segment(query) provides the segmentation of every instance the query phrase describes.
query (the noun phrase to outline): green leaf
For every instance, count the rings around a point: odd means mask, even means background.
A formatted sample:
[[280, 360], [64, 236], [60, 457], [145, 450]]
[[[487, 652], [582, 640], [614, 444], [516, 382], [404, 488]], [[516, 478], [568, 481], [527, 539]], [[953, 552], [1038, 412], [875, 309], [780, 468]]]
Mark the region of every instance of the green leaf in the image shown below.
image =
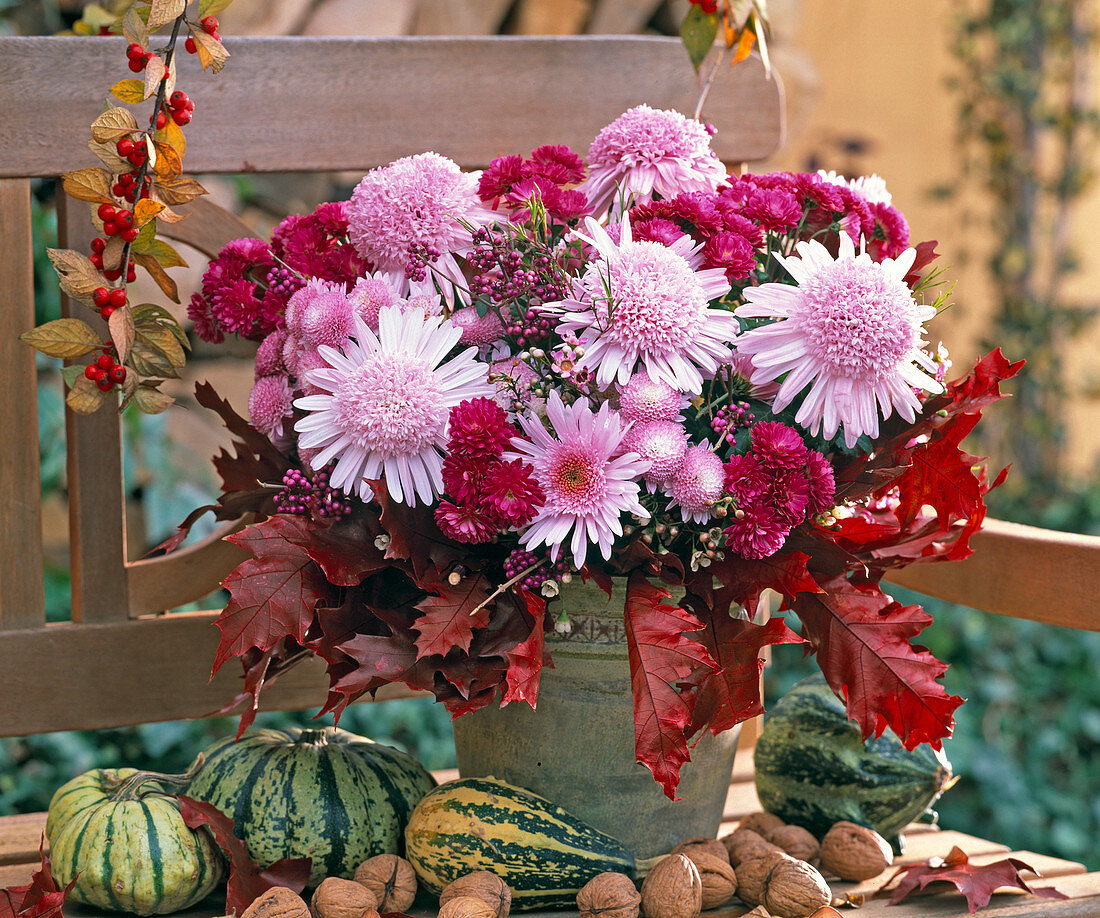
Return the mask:
[[176, 369], [182, 368], [186, 362], [186, 356], [177, 338], [171, 330], [159, 325], [143, 328], [137, 332], [138, 339], [166, 358], [171, 366]]
[[19, 339], [47, 356], [65, 359], [72, 359], [80, 357], [102, 346], [103, 343], [98, 333], [82, 320], [74, 318], [63, 318], [48, 322], [21, 335]]
[[693, 4], [685, 16], [680, 29], [681, 38], [694, 68], [698, 72], [717, 35], [719, 21], [716, 13], [704, 13], [701, 7]]
[[159, 305], [146, 303], [133, 307], [133, 313], [137, 330], [141, 331], [157, 325], [169, 329], [184, 348], [190, 349], [190, 343], [175, 317], [167, 310]]
[[83, 376], [85, 369], [84, 365], [74, 364], [61, 367], [61, 374], [67, 388], [72, 388], [76, 383], [77, 379]]
[[211, 15], [216, 15], [221, 12], [229, 6], [232, 0], [201, 0], [199, 8], [199, 19]]
[[140, 386], [135, 390], [131, 403], [142, 412], [148, 414], [157, 414], [163, 412], [174, 402], [173, 398], [156, 389]]

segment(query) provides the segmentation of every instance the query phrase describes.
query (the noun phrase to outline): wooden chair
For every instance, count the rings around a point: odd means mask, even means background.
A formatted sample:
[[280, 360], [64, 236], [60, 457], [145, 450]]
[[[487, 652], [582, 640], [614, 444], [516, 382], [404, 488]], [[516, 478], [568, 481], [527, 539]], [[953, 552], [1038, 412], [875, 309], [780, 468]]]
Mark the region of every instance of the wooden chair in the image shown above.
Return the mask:
[[[0, 249], [5, 258], [0, 295], [0, 364], [6, 389], [0, 412], [0, 736], [107, 727], [199, 716], [217, 708], [240, 690], [231, 666], [207, 681], [217, 641], [216, 612], [168, 613], [164, 611], [204, 596], [242, 559], [239, 550], [216, 536], [165, 558], [138, 560], [126, 556], [119, 418], [111, 412], [67, 419], [73, 621], [46, 624], [43, 594], [35, 359], [16, 337], [34, 324], [30, 204], [31, 180], [90, 165], [83, 134], [119, 73], [121, 39], [0, 38]], [[181, 80], [200, 107], [184, 163], [188, 173], [364, 170], [431, 147], [468, 167], [483, 166], [496, 155], [560, 141], [581, 150], [601, 126], [635, 103], [692, 110], [698, 90], [682, 49], [672, 38], [394, 39], [230, 39], [230, 64], [218, 78], [198, 76], [192, 59], [181, 62]], [[1093, 598], [1100, 593], [1100, 541], [992, 521], [975, 541], [976, 555], [962, 564], [913, 567], [894, 578], [898, 583], [989, 611], [1079, 628], [1099, 629]], [[723, 71], [710, 96], [706, 114], [719, 129], [713, 144], [727, 164], [763, 159], [777, 149], [782, 137], [782, 87], [755, 60]], [[41, 815], [0, 819], [0, 886], [26, 880], [43, 823]], [[191, 217], [164, 232], [212, 256], [226, 241], [248, 231], [239, 220], [200, 200], [190, 206]], [[324, 696], [323, 666], [301, 666], [264, 691], [265, 708], [288, 709], [316, 706]], [[58, 194], [59, 245], [85, 251], [93, 230], [85, 207]], [[1036, 900], [1044, 915], [1100, 915], [1100, 880], [1093, 874], [1070, 905]], [[750, 760], [740, 760], [726, 813], [732, 819], [756, 807]], [[1050, 858], [1064, 874], [1080, 867]], [[1008, 850], [976, 839], [989, 852]], [[907, 909], [891, 909], [891, 915], [919, 914]]]

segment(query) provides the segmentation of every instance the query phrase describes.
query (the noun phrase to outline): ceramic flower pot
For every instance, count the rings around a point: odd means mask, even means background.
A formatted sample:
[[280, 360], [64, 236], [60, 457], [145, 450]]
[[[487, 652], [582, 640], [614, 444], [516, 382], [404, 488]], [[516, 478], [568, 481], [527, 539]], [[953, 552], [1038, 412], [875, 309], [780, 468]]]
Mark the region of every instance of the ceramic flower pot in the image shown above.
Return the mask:
[[668, 799], [647, 768], [636, 761], [633, 710], [623, 613], [626, 589], [625, 580], [617, 585], [611, 598], [592, 584], [577, 582], [563, 586], [561, 600], [573, 626], [569, 635], [548, 637], [555, 668], [542, 670], [537, 710], [516, 702], [502, 709], [494, 705], [454, 720], [458, 768], [463, 777], [491, 775], [538, 793], [597, 828], [619, 839], [640, 859], [666, 853], [680, 841], [697, 836], [714, 837], [720, 823], [731, 774], [739, 732], [739, 727], [715, 737], [706, 733], [691, 752], [692, 761], [683, 767], [676, 803]]

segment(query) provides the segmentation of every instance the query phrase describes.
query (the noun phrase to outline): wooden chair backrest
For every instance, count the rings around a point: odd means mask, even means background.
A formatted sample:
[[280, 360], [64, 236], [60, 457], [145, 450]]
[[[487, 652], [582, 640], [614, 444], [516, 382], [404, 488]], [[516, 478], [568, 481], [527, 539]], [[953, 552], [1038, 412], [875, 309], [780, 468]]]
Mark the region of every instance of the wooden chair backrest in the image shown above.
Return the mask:
[[[30, 180], [93, 165], [85, 144], [87, 126], [100, 110], [106, 88], [119, 79], [122, 39], [0, 38], [0, 250], [4, 258], [0, 291], [0, 360], [5, 380], [0, 419], [0, 735], [97, 728], [198, 716], [217, 709], [240, 690], [233, 666], [208, 681], [218, 634], [212, 623], [218, 612], [163, 614], [165, 610], [206, 596], [242, 557], [239, 549], [215, 538], [163, 558], [137, 561], [127, 558], [119, 417], [111, 412], [66, 417], [73, 621], [47, 624], [44, 613], [35, 359], [17, 335], [34, 325]], [[583, 152], [599, 128], [636, 103], [692, 112], [699, 88], [678, 40], [646, 37], [497, 38], [312, 39], [278, 38], [228, 40], [232, 59], [219, 77], [200, 75], [192, 57], [180, 61], [180, 80], [198, 104], [184, 162], [188, 173], [219, 173], [360, 170], [432, 148], [467, 167], [481, 167], [501, 153], [525, 152], [544, 143], [566, 143]], [[718, 129], [713, 146], [726, 163], [763, 159], [775, 151], [782, 137], [782, 91], [756, 60], [722, 71], [710, 95], [705, 114]], [[249, 233], [247, 225], [199, 200], [190, 207], [191, 217], [163, 232], [212, 256], [227, 240]], [[319, 705], [325, 696], [323, 667], [300, 666], [264, 691], [265, 707], [289, 709]], [[58, 194], [59, 246], [86, 251], [92, 232], [88, 207]]]

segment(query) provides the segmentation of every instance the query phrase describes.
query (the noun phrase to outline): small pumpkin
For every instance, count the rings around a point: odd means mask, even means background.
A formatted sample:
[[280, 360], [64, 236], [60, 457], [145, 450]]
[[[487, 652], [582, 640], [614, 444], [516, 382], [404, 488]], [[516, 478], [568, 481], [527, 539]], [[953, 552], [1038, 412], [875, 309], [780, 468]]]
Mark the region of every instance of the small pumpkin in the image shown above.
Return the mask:
[[203, 900], [223, 878], [223, 858], [206, 829], [191, 830], [183, 821], [178, 800], [164, 789], [169, 784], [185, 785], [190, 776], [161, 775], [127, 768], [91, 770], [73, 779], [55, 791], [48, 810], [46, 832], [50, 845], [52, 872], [61, 887], [76, 879], [70, 898], [91, 906], [145, 916], [181, 911]]
[[187, 790], [190, 797], [210, 803], [234, 820], [234, 833], [244, 841], [252, 859], [264, 868], [280, 858], [312, 857], [311, 887], [327, 877], [353, 878], [357, 866], [374, 855], [403, 853], [403, 832], [414, 807], [436, 782], [411, 755], [337, 728], [310, 730], [249, 729], [238, 742], [230, 738], [211, 745], [204, 753], [205, 761]]

